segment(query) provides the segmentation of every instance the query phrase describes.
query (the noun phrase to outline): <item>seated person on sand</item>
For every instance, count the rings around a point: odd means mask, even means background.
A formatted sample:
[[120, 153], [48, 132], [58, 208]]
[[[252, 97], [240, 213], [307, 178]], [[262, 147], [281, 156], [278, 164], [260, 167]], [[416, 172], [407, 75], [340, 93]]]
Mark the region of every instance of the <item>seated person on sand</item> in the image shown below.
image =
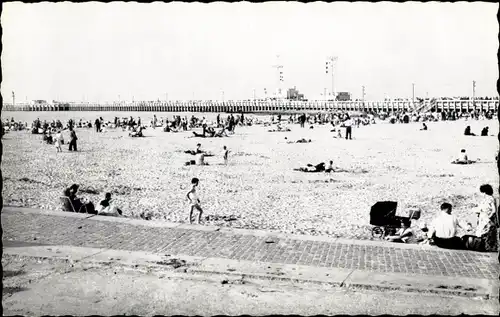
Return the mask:
[[228, 137], [228, 135], [227, 135], [225, 127], [221, 127], [223, 128], [213, 136], [218, 137]]
[[[430, 230], [423, 228], [422, 231], [427, 232], [427, 236], [430, 242], [435, 245], [441, 248], [454, 249], [463, 249], [464, 245], [460, 237], [456, 236], [457, 228], [463, 228], [460, 224], [458, 220], [455, 216], [451, 214], [452, 210], [452, 205], [448, 203], [443, 203], [440, 208], [441, 210], [437, 217], [432, 221]], [[469, 228], [470, 230], [470, 223]]]
[[333, 161], [331, 160], [330, 159], [328, 167], [325, 170], [325, 172], [330, 173], [330, 172], [334, 172], [335, 171], [333, 165]]
[[314, 173], [319, 172], [323, 172], [326, 170], [325, 167], [325, 163], [322, 162], [314, 166], [311, 164], [307, 164], [307, 167], [303, 167], [296, 169], [294, 169], [294, 171], [309, 172]]
[[105, 195], [105, 199], [101, 201], [97, 208], [98, 215], [110, 216], [114, 216], [117, 217], [122, 215], [122, 211], [114, 205], [114, 204], [111, 198], [111, 193], [106, 193]]
[[428, 130], [428, 128], [426, 124], [425, 123], [421, 123], [423, 124], [423, 127], [419, 130], [422, 131]]
[[487, 126], [483, 128], [481, 132], [481, 136], [488, 136], [489, 132], [489, 127]]
[[48, 135], [46, 131], [44, 131], [42, 137], [42, 141], [48, 143]]
[[200, 165], [200, 166], [204, 165], [208, 165], [209, 164], [204, 161], [205, 155], [206, 157], [205, 153], [200, 153], [196, 155], [196, 165]]
[[140, 126], [136, 128], [131, 132], [129, 134], [130, 137], [142, 137], [144, 136], [142, 132], [143, 128]]
[[198, 142], [196, 150], [187, 150], [183, 152], [187, 154], [196, 155], [202, 153], [203, 153], [205, 157], [209, 157], [214, 156], [214, 155], [210, 153], [203, 150], [201, 150], [201, 144], [199, 143]]
[[458, 158], [456, 160], [452, 161], [452, 164], [471, 164], [477, 162], [475, 161], [469, 160], [465, 149], [462, 149], [460, 154]]
[[292, 131], [288, 128], [283, 128], [282, 129], [281, 124], [278, 123], [276, 129], [277, 130], [268, 130], [268, 132], [289, 132]]
[[401, 228], [397, 230], [395, 234], [393, 235], [388, 236], [385, 238], [387, 241], [394, 242], [403, 243], [407, 243], [410, 237], [413, 236], [413, 232], [411, 228], [410, 227], [411, 223], [410, 219], [402, 219], [401, 222]]
[[212, 127], [207, 127], [206, 129], [206, 133], [210, 136], [208, 137], [214, 137], [216, 133], [215, 129]]
[[[76, 184], [74, 184], [64, 190], [63, 195], [66, 197], [68, 197], [75, 211], [81, 213], [85, 213], [96, 214], [94, 206], [91, 202], [86, 199], [80, 199], [75, 196], [77, 192], [79, 187], [80, 186]], [[69, 206], [66, 201], [64, 207], [66, 211], [73, 211], [70, 205]]]
[[467, 126], [464, 132], [464, 135], [467, 136], [475, 136], [475, 134], [471, 132], [471, 127], [469, 126]]
[[336, 127], [336, 128], [330, 131], [331, 132], [337, 132], [337, 135], [334, 135], [334, 138], [342, 138], [341, 128], [340, 127]]

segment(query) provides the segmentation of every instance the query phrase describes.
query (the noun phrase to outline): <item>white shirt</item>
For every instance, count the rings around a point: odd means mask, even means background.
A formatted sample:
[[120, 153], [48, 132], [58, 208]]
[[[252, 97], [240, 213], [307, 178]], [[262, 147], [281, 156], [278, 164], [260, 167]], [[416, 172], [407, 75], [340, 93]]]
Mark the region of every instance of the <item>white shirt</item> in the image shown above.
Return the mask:
[[445, 239], [454, 237], [456, 235], [457, 227], [459, 223], [456, 217], [453, 215], [448, 214], [442, 211], [439, 216], [435, 218], [431, 225], [432, 229], [429, 232], [430, 239], [434, 233], [436, 237]]
[[196, 165], [204, 165], [204, 159], [205, 155], [202, 153], [200, 153], [196, 155]]

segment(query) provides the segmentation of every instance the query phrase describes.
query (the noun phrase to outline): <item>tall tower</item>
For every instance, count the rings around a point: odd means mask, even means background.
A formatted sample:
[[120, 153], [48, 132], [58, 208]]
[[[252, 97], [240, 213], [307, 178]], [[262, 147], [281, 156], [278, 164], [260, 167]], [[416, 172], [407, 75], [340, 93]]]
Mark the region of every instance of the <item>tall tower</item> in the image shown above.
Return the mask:
[[12, 92], [12, 98], [13, 106], [15, 106], [15, 94], [13, 90]]
[[279, 59], [280, 55], [276, 55], [277, 59], [277, 64], [272, 66], [274, 68], [276, 68], [277, 72], [278, 85], [277, 90], [277, 97], [281, 97], [282, 95], [282, 85], [284, 81], [283, 72], [283, 64], [282, 66], [279, 62]]
[[334, 80], [335, 68], [338, 58], [337, 56], [329, 56], [328, 58], [327, 56], [326, 67], [326, 74], [332, 73], [331, 74], [332, 78], [331, 79], [331, 93], [333, 97], [333, 100], [336, 100], [335, 82]]

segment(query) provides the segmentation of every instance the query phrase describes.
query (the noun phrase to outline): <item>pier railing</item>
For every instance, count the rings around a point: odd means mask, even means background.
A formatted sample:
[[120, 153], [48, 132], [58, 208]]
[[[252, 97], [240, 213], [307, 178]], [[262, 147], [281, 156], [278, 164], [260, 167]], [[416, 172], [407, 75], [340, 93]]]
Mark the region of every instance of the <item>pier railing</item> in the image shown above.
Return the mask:
[[400, 101], [347, 101], [337, 102], [315, 101], [225, 101], [157, 101], [135, 102], [91, 103], [27, 104], [3, 104], [3, 110], [10, 111], [123, 111], [127, 112], [136, 111], [159, 112], [240, 112], [250, 113], [283, 112], [317, 112], [341, 110], [348, 111], [361, 111], [390, 112], [402, 110], [407, 111], [432, 111], [455, 110], [461, 112], [476, 110], [485, 111], [491, 110], [496, 112], [499, 105], [499, 100], [436, 100], [432, 102], [415, 102], [404, 100]]

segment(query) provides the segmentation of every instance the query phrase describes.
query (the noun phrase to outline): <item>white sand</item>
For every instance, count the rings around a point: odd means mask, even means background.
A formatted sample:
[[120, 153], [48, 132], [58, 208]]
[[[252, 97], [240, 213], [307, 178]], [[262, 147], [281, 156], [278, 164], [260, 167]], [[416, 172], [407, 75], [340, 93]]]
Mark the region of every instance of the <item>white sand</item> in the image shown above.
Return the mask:
[[[496, 188], [499, 180], [494, 158], [498, 149], [497, 137], [467, 137], [462, 134], [466, 125], [471, 125], [473, 132], [479, 133], [483, 126], [489, 126], [491, 135], [498, 134], [498, 121], [485, 121], [428, 123], [429, 131], [419, 131], [420, 123], [392, 125], [384, 123], [352, 129], [354, 140], [335, 139], [330, 131], [331, 126], [317, 126], [312, 130], [293, 125], [290, 133], [269, 133], [264, 126], [237, 127], [235, 135], [228, 138], [201, 139], [191, 138], [192, 132], [165, 133], [160, 129], [144, 131], [146, 138], [130, 138], [120, 129], [98, 134], [92, 129], [77, 129], [79, 154], [68, 152], [66, 143], [63, 153], [57, 153], [54, 146], [43, 144], [40, 135], [32, 135], [25, 131], [8, 133], [3, 140], [4, 204], [60, 209], [59, 197], [65, 187], [73, 183], [81, 184], [81, 190], [95, 189], [99, 195], [81, 194], [97, 203], [109, 190], [126, 215], [137, 216], [143, 212], [156, 218], [179, 222], [186, 222], [188, 204], [185, 198], [192, 176], [200, 179], [199, 195], [206, 215], [214, 216], [237, 215], [237, 221], [214, 220], [210, 223], [234, 227], [268, 229], [292, 233], [322, 234], [347, 237], [370, 238], [369, 212], [371, 205], [380, 200], [395, 200], [399, 202], [398, 212], [404, 213], [407, 207], [415, 206], [422, 209], [421, 222], [430, 222], [442, 202], [447, 201], [453, 204], [455, 214], [462, 219], [469, 216], [478, 199], [479, 185], [489, 183]], [[113, 113], [61, 113], [51, 112], [39, 113], [3, 112], [2, 118], [14, 116], [16, 120], [31, 122], [35, 118], [85, 118], [93, 122], [98, 115], [112, 121]], [[315, 164], [332, 159], [335, 165], [350, 172], [326, 174], [322, 173], [307, 174], [291, 170], [309, 163]], [[218, 156], [205, 158], [210, 166], [184, 166], [184, 162], [195, 158], [182, 151], [194, 148], [199, 141], [204, 149]], [[481, 158], [479, 163], [467, 166], [449, 164], [463, 147], [472, 159]], [[229, 166], [222, 166], [222, 145], [229, 147]], [[304, 138], [314, 140], [308, 144], [286, 144], [285, 136], [290, 140]], [[134, 113], [147, 121], [152, 115], [146, 113]], [[216, 114], [206, 114], [211, 120]], [[70, 136], [65, 132], [65, 141]]]

